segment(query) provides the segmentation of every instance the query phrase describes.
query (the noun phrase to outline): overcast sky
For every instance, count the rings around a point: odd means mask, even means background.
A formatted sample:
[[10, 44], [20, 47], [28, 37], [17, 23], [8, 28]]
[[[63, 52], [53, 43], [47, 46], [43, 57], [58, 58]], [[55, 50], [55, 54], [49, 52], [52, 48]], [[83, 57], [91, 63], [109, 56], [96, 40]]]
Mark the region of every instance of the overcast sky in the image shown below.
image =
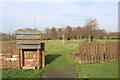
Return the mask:
[[13, 31], [22, 28], [34, 28], [34, 15], [35, 17], [35, 28], [42, 30], [48, 27], [48, 28], [55, 27], [60, 27], [69, 26], [67, 25], [74, 27], [80, 26], [84, 26], [87, 18], [96, 18], [98, 23], [98, 27], [101, 29], [106, 29], [104, 30], [115, 32], [113, 31], [118, 31], [118, 2], [5, 2], [3, 3], [2, 4], [2, 31], [5, 32]]

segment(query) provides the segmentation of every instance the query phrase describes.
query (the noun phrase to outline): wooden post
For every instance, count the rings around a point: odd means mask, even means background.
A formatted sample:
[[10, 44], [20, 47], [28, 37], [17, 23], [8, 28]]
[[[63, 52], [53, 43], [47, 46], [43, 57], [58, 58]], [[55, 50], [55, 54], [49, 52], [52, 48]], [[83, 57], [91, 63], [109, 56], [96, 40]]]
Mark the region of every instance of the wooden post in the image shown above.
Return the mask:
[[44, 43], [41, 43], [41, 54], [42, 58], [41, 56], [42, 60], [42, 66], [40, 67], [44, 68], [45, 66], [45, 61], [44, 48], [45, 47]]
[[20, 49], [21, 61], [21, 68], [23, 68], [23, 53], [22, 49]]
[[18, 50], [19, 54], [18, 52], [19, 56], [19, 69], [21, 69], [21, 56], [20, 49]]
[[90, 42], [88, 47], [89, 47], [88, 51], [89, 49], [88, 54], [89, 52], [88, 57], [88, 63], [90, 63], [90, 53], [91, 55], [90, 50], [90, 46], [91, 48], [90, 44]]
[[98, 62], [98, 55], [96, 49], [97, 51], [97, 44], [95, 42], [94, 47], [94, 63]]
[[108, 43], [105, 44], [106, 50], [105, 60], [107, 63], [108, 59]]
[[45, 58], [44, 51], [42, 51], [42, 68], [46, 67], [45, 66]]
[[40, 51], [41, 50], [37, 49], [37, 67], [39, 70], [41, 66], [40, 62], [41, 64], [41, 56]]

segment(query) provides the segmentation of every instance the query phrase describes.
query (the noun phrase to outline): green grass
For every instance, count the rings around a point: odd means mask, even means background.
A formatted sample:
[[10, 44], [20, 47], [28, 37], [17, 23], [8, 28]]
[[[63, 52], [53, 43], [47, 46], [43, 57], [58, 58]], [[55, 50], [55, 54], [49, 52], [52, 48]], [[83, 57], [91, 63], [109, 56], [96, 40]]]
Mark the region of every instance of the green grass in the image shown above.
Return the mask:
[[35, 69], [28, 69], [30, 70], [26, 69], [11, 69], [9, 70], [3, 70], [2, 73], [2, 78], [40, 78], [42, 75], [43, 70], [37, 69], [33, 70]]
[[[86, 40], [77, 40], [65, 41], [65, 42], [64, 46], [61, 39], [61, 41], [59, 40], [52, 40], [50, 41], [46, 41], [45, 48], [46, 67], [43, 69], [37, 70], [39, 69], [33, 70], [18, 70], [14, 69], [8, 70], [3, 70], [3, 78], [38, 78], [42, 76], [43, 72], [47, 70], [62, 69], [75, 69], [75, 70], [81, 78], [117, 78], [118, 76], [118, 62], [116, 61], [111, 62], [107, 62], [91, 64], [79, 64], [78, 59], [73, 59], [70, 55], [79, 51], [78, 47], [79, 49], [79, 43], [84, 42], [86, 42]], [[104, 42], [102, 43], [110, 41], [112, 42], [113, 41], [118, 41], [116, 40], [95, 40], [92, 42]]]
[[106, 62], [102, 63], [90, 64], [86, 64], [80, 65], [76, 67], [76, 71], [77, 71], [81, 78], [118, 78], [118, 62], [114, 61], [112, 62]]

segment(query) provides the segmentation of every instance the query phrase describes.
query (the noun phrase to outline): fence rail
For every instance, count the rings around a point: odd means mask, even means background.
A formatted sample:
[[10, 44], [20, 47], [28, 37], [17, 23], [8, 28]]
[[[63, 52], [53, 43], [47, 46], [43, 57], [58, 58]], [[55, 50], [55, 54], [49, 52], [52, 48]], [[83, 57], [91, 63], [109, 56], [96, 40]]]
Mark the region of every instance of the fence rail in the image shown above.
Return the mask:
[[119, 48], [120, 42], [106, 42], [105, 44], [101, 43], [80, 43], [79, 47], [80, 51], [79, 53], [80, 61], [81, 64], [87, 63], [91, 63], [104, 62], [102, 61], [106, 62], [111, 61], [116, 61], [120, 60], [119, 52]]

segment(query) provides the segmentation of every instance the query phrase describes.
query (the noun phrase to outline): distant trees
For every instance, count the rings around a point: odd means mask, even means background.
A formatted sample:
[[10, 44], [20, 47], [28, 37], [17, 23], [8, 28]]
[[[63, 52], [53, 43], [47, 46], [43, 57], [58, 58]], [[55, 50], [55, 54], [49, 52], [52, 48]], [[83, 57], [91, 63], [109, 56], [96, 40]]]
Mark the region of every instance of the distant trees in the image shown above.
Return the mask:
[[90, 31], [88, 30], [91, 30], [87, 28], [89, 27], [84, 26], [86, 27], [79, 27], [81, 26], [75, 27], [68, 26], [64, 28], [56, 28], [54, 27], [46, 30], [46, 28], [43, 35], [45, 36], [43, 36], [45, 40], [54, 40], [58, 39], [59, 40], [63, 40], [63, 44], [64, 42], [64, 40], [79, 39], [90, 39], [88, 40], [92, 41], [92, 39], [109, 39], [113, 37], [118, 37], [118, 32], [113, 32], [115, 33], [111, 32], [107, 32], [103, 29], [93, 29]]
[[100, 29], [96, 30], [96, 34], [95, 32], [97, 39], [102, 39], [106, 36], [107, 37], [106, 33], [107, 35], [107, 32], [103, 29]]
[[[66, 26], [68, 27], [60, 28], [55, 28], [55, 27], [43, 29], [45, 30], [42, 32], [42, 39], [47, 40], [63, 40], [63, 44], [64, 44], [64, 40], [79, 39], [88, 39], [89, 37], [89, 35], [92, 35], [92, 38], [95, 39], [111, 39], [120, 37], [120, 33], [116, 32], [107, 32], [103, 29], [100, 29], [96, 28], [98, 29], [93, 29], [92, 32], [90, 32], [89, 31], [88, 27], [84, 26], [86, 27], [79, 27], [81, 26], [76, 27]], [[15, 33], [9, 34], [11, 33], [0, 33], [0, 40], [15, 40], [16, 36], [15, 38]], [[90, 34], [88, 33], [92, 33]]]
[[0, 41], [4, 41], [15, 40], [16, 38], [16, 37], [15, 33], [9, 33], [11, 32], [7, 33], [2, 33], [1, 31], [0, 36]]

